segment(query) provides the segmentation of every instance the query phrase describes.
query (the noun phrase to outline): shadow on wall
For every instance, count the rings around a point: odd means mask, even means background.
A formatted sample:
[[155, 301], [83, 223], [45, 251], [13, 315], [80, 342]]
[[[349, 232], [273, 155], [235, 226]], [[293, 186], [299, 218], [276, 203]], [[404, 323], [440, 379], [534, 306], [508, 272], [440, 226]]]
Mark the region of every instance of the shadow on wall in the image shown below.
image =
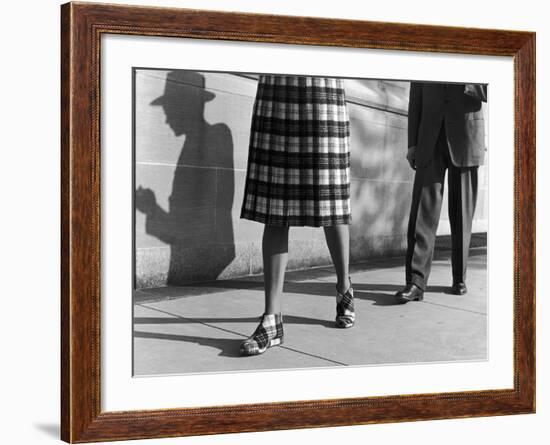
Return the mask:
[[[236, 258], [231, 214], [234, 192], [234, 175], [225, 175], [223, 183], [223, 199], [218, 199], [218, 168], [233, 170], [233, 145], [231, 131], [227, 125], [220, 123], [212, 125], [205, 120], [204, 113], [205, 103], [215, 99], [215, 94], [204, 89], [205, 81], [201, 73], [186, 71], [172, 71], [167, 74], [163, 95], [151, 102], [150, 106], [162, 106], [167, 122], [175, 137], [186, 136], [174, 170], [172, 185], [167, 211], [158, 204], [154, 191], [139, 185], [135, 192], [135, 208], [146, 215], [145, 231], [170, 246], [170, 262], [165, 284], [179, 284], [193, 280], [214, 280]], [[222, 238], [224, 243], [216, 243], [216, 238]], [[156, 147], [160, 151], [164, 147]]]
[[351, 238], [351, 261], [355, 262], [382, 255], [402, 254], [405, 244], [405, 237], [409, 211], [414, 171], [410, 168], [405, 158], [407, 140], [407, 115], [409, 82], [353, 79], [346, 81], [346, 94], [349, 100], [348, 107], [350, 113], [351, 133], [351, 199], [352, 211]]
[[[256, 79], [229, 73], [203, 73], [181, 70], [171, 71], [144, 69], [136, 79], [136, 188], [135, 195], [136, 229], [136, 268], [135, 285], [139, 289], [240, 277], [262, 273], [261, 236], [261, 224], [239, 219], [244, 190], [251, 116], [256, 89]], [[400, 255], [404, 259], [406, 236], [414, 174], [406, 159], [409, 82], [356, 79], [346, 79], [345, 87], [351, 126], [351, 262], [359, 262], [381, 256]], [[322, 231], [309, 228], [292, 228], [288, 270], [294, 270], [331, 264]], [[480, 195], [478, 232], [485, 214], [485, 185]], [[443, 210], [438, 234], [448, 234], [450, 229]]]

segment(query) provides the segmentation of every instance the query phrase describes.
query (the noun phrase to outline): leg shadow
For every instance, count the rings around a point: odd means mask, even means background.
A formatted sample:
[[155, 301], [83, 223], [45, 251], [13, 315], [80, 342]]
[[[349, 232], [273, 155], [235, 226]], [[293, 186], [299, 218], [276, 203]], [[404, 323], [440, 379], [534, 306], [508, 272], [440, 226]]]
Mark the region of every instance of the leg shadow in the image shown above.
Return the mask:
[[225, 357], [234, 357], [232, 358], [240, 357], [239, 348], [243, 339], [233, 339], [221, 338], [205, 337], [185, 335], [168, 334], [137, 331], [134, 331], [134, 338], [156, 339], [172, 341], [177, 341], [191, 343], [195, 343], [201, 346], [205, 346], [219, 350], [218, 356]]
[[[184, 318], [176, 315], [174, 318], [162, 317], [140, 317], [134, 318], [134, 324], [202, 324], [213, 329], [220, 329], [219, 327], [210, 325], [210, 323], [238, 322], [245, 323], [251, 323], [252, 326], [250, 332], [246, 334], [233, 331], [228, 331], [235, 335], [242, 335], [242, 338], [236, 339], [231, 339], [216, 337], [207, 337], [190, 335], [170, 334], [140, 331], [134, 331], [134, 338], [143, 338], [192, 343], [216, 349], [219, 351], [218, 356], [225, 357], [241, 357], [239, 350], [241, 342], [251, 334], [259, 321], [259, 317], [230, 318], [226, 317], [190, 318]], [[328, 328], [334, 328], [334, 321], [330, 320], [325, 320], [307, 317], [288, 315], [284, 315], [284, 324], [311, 325], [318, 325]], [[227, 328], [222, 330], [228, 332]]]
[[[216, 326], [212, 326], [213, 323], [249, 323], [254, 324], [260, 322], [260, 317], [186, 317], [174, 316], [178, 318], [162, 317], [138, 317], [134, 318], [134, 324], [156, 324], [160, 325], [165, 324], [201, 324], [216, 329], [220, 329]], [[325, 327], [333, 327], [334, 323], [330, 320], [324, 320], [315, 318], [283, 314], [284, 324], [309, 325], [317, 325]], [[245, 335], [237, 332], [233, 332], [238, 335]]]

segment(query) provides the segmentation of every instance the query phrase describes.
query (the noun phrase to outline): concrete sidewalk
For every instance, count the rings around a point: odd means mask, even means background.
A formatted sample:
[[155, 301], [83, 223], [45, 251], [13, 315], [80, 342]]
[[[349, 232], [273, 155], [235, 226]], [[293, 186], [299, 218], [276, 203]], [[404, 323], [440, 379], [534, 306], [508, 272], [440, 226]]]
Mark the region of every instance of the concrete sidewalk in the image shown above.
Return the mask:
[[334, 271], [329, 267], [287, 273], [284, 291], [284, 345], [269, 349], [264, 355], [253, 357], [239, 357], [239, 344], [254, 331], [263, 310], [263, 276], [258, 276], [179, 287], [139, 290], [134, 292], [134, 375], [152, 375], [337, 366], [482, 360], [487, 359], [486, 262], [486, 247], [473, 247], [470, 252], [468, 276], [468, 295], [456, 296], [448, 293], [451, 279], [450, 252], [448, 248], [437, 249], [430, 282], [423, 302], [412, 302], [405, 305], [395, 305], [392, 295], [403, 286], [404, 278], [403, 258], [380, 259], [352, 266], [351, 274], [355, 293], [357, 321], [353, 329], [343, 330], [334, 327], [335, 306]]

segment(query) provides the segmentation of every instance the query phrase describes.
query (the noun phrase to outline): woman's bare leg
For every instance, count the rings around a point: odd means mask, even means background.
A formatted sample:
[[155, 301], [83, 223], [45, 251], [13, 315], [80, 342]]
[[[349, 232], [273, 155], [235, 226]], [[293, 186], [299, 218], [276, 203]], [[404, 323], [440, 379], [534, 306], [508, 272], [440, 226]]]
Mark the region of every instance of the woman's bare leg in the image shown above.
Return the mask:
[[265, 314], [278, 314], [282, 312], [282, 294], [285, 271], [288, 259], [288, 239], [289, 227], [280, 227], [265, 225], [262, 243], [262, 248], [264, 271], [265, 303]]
[[350, 252], [349, 243], [349, 226], [344, 224], [340, 225], [324, 227], [324, 231], [326, 240], [334, 266], [336, 270], [337, 280], [336, 288], [342, 294], [346, 292], [350, 285], [349, 276], [349, 256]]

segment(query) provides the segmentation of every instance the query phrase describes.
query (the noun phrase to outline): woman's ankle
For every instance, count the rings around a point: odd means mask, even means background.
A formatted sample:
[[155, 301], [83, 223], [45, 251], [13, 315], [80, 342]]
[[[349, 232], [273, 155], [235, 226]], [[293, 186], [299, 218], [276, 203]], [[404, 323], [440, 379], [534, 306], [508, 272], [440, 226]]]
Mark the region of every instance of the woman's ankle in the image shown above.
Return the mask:
[[351, 279], [348, 275], [347, 279], [343, 280], [342, 282], [338, 281], [337, 280], [336, 286], [336, 290], [341, 294], [345, 294], [351, 287]]

